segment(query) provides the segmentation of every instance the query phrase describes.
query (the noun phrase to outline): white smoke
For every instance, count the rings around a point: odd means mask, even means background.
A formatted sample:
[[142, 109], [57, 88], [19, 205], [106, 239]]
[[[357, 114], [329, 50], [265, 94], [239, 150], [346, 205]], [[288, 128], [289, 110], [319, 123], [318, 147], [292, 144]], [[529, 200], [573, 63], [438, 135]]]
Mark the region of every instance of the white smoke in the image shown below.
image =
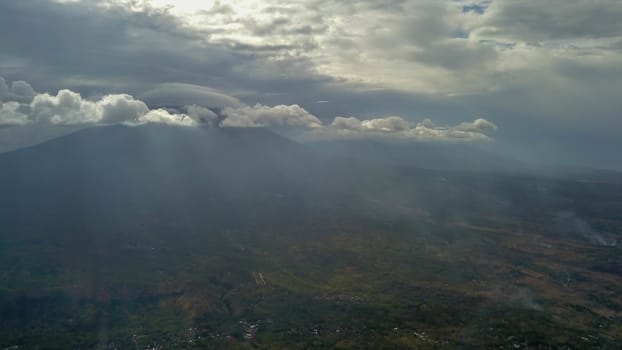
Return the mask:
[[560, 230], [565, 233], [569, 233], [578, 235], [589, 241], [591, 244], [609, 247], [613, 247], [617, 245], [617, 239], [609, 237], [602, 233], [596, 232], [589, 224], [589, 223], [572, 212], [560, 212], [555, 216], [554, 221]]

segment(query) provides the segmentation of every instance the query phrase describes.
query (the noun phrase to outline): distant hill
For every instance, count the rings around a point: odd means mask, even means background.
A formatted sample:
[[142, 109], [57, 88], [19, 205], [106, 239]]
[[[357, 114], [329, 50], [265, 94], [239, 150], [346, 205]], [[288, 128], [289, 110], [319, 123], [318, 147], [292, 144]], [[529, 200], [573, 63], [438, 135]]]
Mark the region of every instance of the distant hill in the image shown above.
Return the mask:
[[[512, 197], [534, 190], [534, 183], [546, 184], [548, 180], [527, 180], [511, 161], [490, 156], [463, 145], [397, 145], [368, 142], [334, 143], [302, 145], [263, 128], [191, 128], [148, 125], [137, 127], [115, 126], [86, 129], [35, 146], [0, 154], [0, 219], [22, 229], [35, 221], [41, 227], [60, 230], [87, 222], [91, 225], [125, 225], [129, 222], [159, 223], [169, 221], [184, 221], [191, 225], [227, 225], [244, 222], [269, 222], [302, 218], [355, 215], [364, 217], [377, 215], [381, 212], [391, 215], [413, 209], [415, 214], [429, 212], [435, 213], [460, 212], [476, 203], [478, 209], [485, 210], [507, 206]], [[595, 181], [599, 179], [587, 176], [576, 180]]]
[[313, 148], [326, 154], [338, 155], [355, 158], [385, 165], [406, 165], [429, 169], [451, 171], [486, 172], [514, 172], [525, 171], [528, 166], [520, 161], [507, 157], [500, 156], [487, 151], [481, 147], [460, 143], [451, 143], [397, 142], [366, 140], [341, 140], [339, 141], [331, 141], [315, 142], [308, 144]]
[[462, 172], [485, 175], [517, 175], [569, 179], [574, 180], [616, 183], [622, 184], [622, 173], [617, 171], [600, 169], [566, 164], [561, 161], [555, 163], [527, 161], [509, 156], [495, 149], [495, 144], [441, 143], [405, 142], [370, 140], [335, 140], [308, 143], [309, 147], [326, 155], [345, 157], [385, 166], [406, 166], [439, 171]]
[[323, 156], [305, 146], [262, 128], [208, 128], [202, 129], [149, 125], [137, 127], [115, 126], [86, 129], [30, 147], [0, 154], [0, 218], [10, 221], [35, 222], [57, 226], [77, 221], [100, 222], [123, 222], [139, 215], [178, 218], [188, 216], [193, 223], [200, 219], [236, 221], [263, 215], [287, 217], [288, 211], [300, 211], [326, 210], [350, 200], [352, 195], [370, 188], [375, 173], [384, 173], [383, 169], [372, 169], [359, 162]]

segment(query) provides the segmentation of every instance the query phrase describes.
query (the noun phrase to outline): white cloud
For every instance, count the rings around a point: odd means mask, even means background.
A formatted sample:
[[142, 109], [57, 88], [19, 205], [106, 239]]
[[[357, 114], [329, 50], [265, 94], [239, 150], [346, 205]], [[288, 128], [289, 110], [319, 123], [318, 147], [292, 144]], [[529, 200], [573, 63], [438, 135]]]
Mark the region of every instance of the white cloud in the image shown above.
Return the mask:
[[185, 107], [186, 114], [193, 118], [193, 119], [199, 123], [203, 123], [212, 126], [218, 121], [219, 117], [216, 113], [209, 109], [201, 106], [194, 105], [190, 105]]
[[382, 132], [399, 132], [407, 130], [410, 128], [410, 123], [400, 117], [396, 116], [388, 116], [390, 117], [372, 119], [362, 121], [362, 126], [367, 130], [377, 131]]
[[417, 123], [415, 127], [408, 130], [404, 133], [404, 137], [416, 139], [422, 141], [460, 142], [490, 141], [491, 139], [487, 134], [486, 136], [485, 131], [496, 130], [496, 126], [490, 122], [480, 118], [480, 120], [494, 128], [482, 130], [477, 130], [472, 128], [469, 130], [464, 130], [464, 125], [473, 125], [478, 123], [477, 121], [462, 123], [457, 126], [438, 126], [428, 119], [424, 120], [423, 122]]
[[27, 83], [23, 81], [15, 81], [11, 83], [10, 88], [9, 86], [4, 78], [0, 76], [0, 101], [14, 101], [22, 103], [28, 103], [32, 100], [36, 93], [32, 87]]
[[218, 114], [214, 113], [211, 109], [200, 106], [194, 105], [190, 105], [185, 108], [187, 114], [191, 117], [198, 122], [207, 124], [208, 125], [214, 125], [218, 119]]
[[489, 131], [493, 131], [497, 129], [497, 126], [491, 122], [482, 118], [478, 118], [472, 122], [464, 122], [460, 124], [455, 129], [466, 132], [477, 132], [481, 133]]
[[486, 141], [492, 139], [485, 133], [497, 129], [496, 125], [482, 118], [478, 118], [472, 122], [464, 122], [456, 126], [438, 126], [429, 119], [426, 119], [418, 123], [411, 123], [400, 117], [396, 116], [391, 116], [387, 117], [365, 120], [361, 120], [355, 117], [336, 117], [332, 123], [326, 127], [319, 129], [315, 132], [316, 136], [333, 138], [338, 137], [367, 138], [390, 138], [420, 141], [435, 141], [446, 142], [465, 141], [469, 142], [474, 141]]
[[64, 89], [59, 91], [56, 96], [48, 94], [42, 94], [36, 95], [30, 105], [31, 117], [34, 121], [65, 125], [90, 124], [111, 124], [127, 122], [134, 123], [149, 111], [144, 102], [136, 100], [132, 97], [124, 94], [114, 95], [107, 95], [97, 101], [91, 101], [83, 99], [79, 93]]
[[29, 103], [34, 97], [36, 93], [34, 89], [27, 83], [23, 81], [13, 81], [9, 93], [9, 99], [11, 99], [20, 102]]
[[0, 103], [0, 126], [21, 126], [30, 123], [28, 116], [21, 112], [20, 109], [21, 106], [19, 102], [9, 101], [10, 102]]
[[[172, 113], [162, 108], [150, 110], [146, 103], [126, 94], [112, 94], [106, 95], [97, 100], [84, 99], [79, 93], [64, 88], [55, 95], [46, 93], [36, 94], [27, 83], [18, 82], [16, 91], [23, 92], [23, 94], [12, 93], [13, 89], [7, 89], [7, 98], [16, 99], [2, 104], [0, 111], [0, 126], [26, 125], [32, 123], [70, 126], [120, 124], [137, 125], [147, 123], [159, 123], [189, 126], [196, 126], [201, 124], [214, 125], [219, 119], [218, 114], [206, 107], [194, 104], [184, 106], [184, 102], [195, 101], [224, 108], [222, 126], [237, 127], [279, 126], [286, 127], [316, 128], [321, 126], [321, 121], [298, 105], [279, 105], [271, 107], [258, 104], [252, 107], [243, 105], [240, 101], [208, 88], [184, 84], [163, 84], [145, 95], [171, 105], [183, 105], [179, 109], [186, 113]], [[29, 99], [33, 101], [29, 103], [22, 102]], [[174, 92], [176, 86], [181, 89]], [[6, 86], [4, 80], [0, 81]]]
[[357, 132], [382, 132], [391, 133], [409, 130], [411, 123], [398, 116], [387, 116], [389, 117], [378, 118], [367, 120], [360, 120], [354, 117], [336, 117], [330, 126], [337, 130], [343, 130]]
[[64, 89], [59, 91], [55, 96], [46, 93], [35, 96], [30, 106], [31, 110], [31, 118], [37, 122], [49, 122], [53, 124], [73, 124], [92, 123], [97, 121], [98, 117], [96, 112], [94, 103], [87, 101], [83, 101], [79, 94], [69, 90]]
[[364, 130], [361, 122], [358, 118], [352, 117], [345, 117], [337, 116], [333, 121], [330, 126], [332, 129], [340, 131], [349, 132], [347, 131], [354, 132], [360, 132]]
[[129, 122], [130, 125], [138, 125], [148, 123], [156, 123], [172, 125], [187, 126], [197, 126], [197, 122], [190, 117], [184, 114], [173, 114], [165, 110], [161, 109], [156, 109], [150, 111], [143, 115], [139, 117], [137, 123]]
[[487, 141], [492, 140], [486, 133], [496, 130], [497, 126], [486, 119], [478, 118], [471, 122], [464, 122], [454, 126], [438, 126], [428, 118], [418, 123], [411, 122], [399, 116], [391, 116], [362, 120], [355, 117], [344, 117], [338, 116], [328, 125], [322, 124], [319, 119], [297, 105], [286, 106], [282, 105], [270, 107], [257, 104], [253, 107], [228, 108], [223, 111], [225, 118], [220, 125], [224, 127], [280, 127], [301, 128], [306, 130], [305, 138], [377, 138], [443, 142], [464, 142]]
[[275, 127], [282, 126], [290, 127], [315, 128], [321, 127], [322, 123], [319, 119], [298, 105], [277, 105], [273, 107], [257, 104], [252, 107], [247, 106], [239, 108], [225, 108], [222, 113], [226, 117], [220, 124], [224, 127], [252, 127], [271, 126]]
[[[44, 127], [52, 128], [60, 126], [74, 128], [99, 125], [122, 124], [133, 126], [149, 123], [155, 123], [193, 127], [204, 125], [227, 127], [266, 127], [278, 129], [286, 133], [293, 131], [315, 137], [329, 137], [389, 138], [422, 141], [477, 141], [490, 140], [486, 133], [498, 128], [491, 122], [479, 117], [471, 122], [464, 122], [452, 127], [446, 126], [438, 126], [428, 119], [415, 123], [398, 116], [390, 116], [362, 120], [355, 117], [335, 117], [331, 124], [325, 125], [315, 116], [297, 104], [268, 106], [264, 105], [225, 107], [220, 115], [206, 107], [193, 104], [177, 108], [175, 113], [163, 108], [150, 109], [145, 102], [126, 94], [108, 94], [96, 100], [85, 99], [78, 93], [64, 88], [55, 95], [46, 93], [34, 94], [30, 103], [26, 103], [15, 100], [0, 103], [0, 126], [22, 127], [35, 126], [40, 129]], [[19, 95], [23, 98], [29, 95], [29, 84], [17, 84], [25, 94]], [[11, 93], [14, 89], [7, 89], [9, 99], [18, 95]], [[209, 94], [218, 94], [213, 91]]]
[[97, 102], [98, 107], [101, 108], [101, 122], [106, 123], [122, 123], [122, 122], [138, 120], [146, 114], [148, 113], [149, 109], [144, 102], [134, 99], [132, 96], [125, 94], [119, 95], [107, 95]]
[[[198, 125], [194, 118], [188, 115], [171, 113], [163, 109], [150, 110], [144, 102], [126, 94], [114, 94], [106, 95], [95, 101], [84, 99], [79, 93], [66, 89], [61, 89], [55, 96], [47, 93], [36, 94], [30, 85], [24, 82], [14, 82], [4, 97], [12, 100], [0, 104], [0, 126], [23, 126], [31, 124], [35, 124], [66, 126], [80, 126], [118, 124], [137, 125], [147, 123], [159, 123], [189, 126]], [[208, 114], [209, 110], [204, 108], [194, 106], [188, 108], [199, 117], [212, 116]], [[3, 78], [0, 82], [0, 92], [6, 84]]]

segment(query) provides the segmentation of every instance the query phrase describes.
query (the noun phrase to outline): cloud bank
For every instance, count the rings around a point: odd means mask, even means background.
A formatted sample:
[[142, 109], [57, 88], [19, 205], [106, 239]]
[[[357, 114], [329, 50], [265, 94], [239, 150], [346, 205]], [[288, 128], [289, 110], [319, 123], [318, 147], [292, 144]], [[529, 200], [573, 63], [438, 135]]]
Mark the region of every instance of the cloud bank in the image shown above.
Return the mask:
[[321, 133], [325, 136], [332, 137], [366, 138], [366, 137], [385, 138], [410, 139], [420, 141], [444, 141], [448, 142], [465, 141], [469, 142], [476, 141], [490, 141], [491, 139], [486, 133], [497, 129], [496, 125], [482, 118], [478, 118], [471, 122], [463, 122], [456, 126], [440, 126], [436, 124], [431, 120], [427, 118], [420, 122], [410, 122], [397, 115], [366, 120], [361, 120], [355, 117], [336, 117], [329, 127], [323, 129]]
[[85, 100], [80, 94], [64, 88], [55, 95], [44, 93], [29, 97], [30, 103], [24, 98], [20, 101], [11, 101], [3, 102], [0, 106], [0, 127], [15, 126], [27, 126], [31, 124], [64, 125], [81, 126], [119, 124], [138, 125], [152, 122], [166, 124], [191, 126], [196, 124], [194, 119], [178, 114], [172, 114], [165, 110], [159, 109], [150, 110], [145, 103], [126, 94], [107, 95], [95, 101]]
[[230, 108], [226, 108], [223, 112], [225, 118], [220, 126], [229, 127], [247, 127], [270, 126], [279, 126], [300, 127], [312, 129], [321, 127], [322, 124], [318, 118], [314, 116], [298, 105], [279, 105], [272, 107], [264, 106], [259, 103], [252, 107]]
[[[296, 131], [309, 137], [338, 138], [364, 137], [407, 139], [418, 141], [485, 141], [491, 139], [486, 133], [497, 129], [493, 123], [481, 118], [454, 126], [438, 126], [429, 119], [418, 122], [411, 122], [399, 116], [389, 116], [364, 120], [353, 117], [336, 116], [331, 123], [324, 124], [320, 119], [297, 104], [268, 106], [260, 104], [249, 106], [234, 98], [209, 88], [184, 84], [164, 84], [145, 94], [150, 98], [174, 107], [168, 109], [160, 108], [151, 109], [146, 102], [127, 94], [110, 94], [94, 99], [86, 99], [76, 92], [64, 88], [55, 94], [37, 93], [26, 82], [15, 82], [9, 88], [3, 78], [0, 85], [4, 102], [0, 102], [0, 127], [26, 128], [32, 126], [53, 128], [62, 126], [81, 127], [120, 124], [131, 126], [155, 123], [191, 127], [207, 126], [218, 127], [266, 127], [285, 132]], [[219, 112], [205, 106], [223, 107]], [[202, 104], [185, 104], [194, 102]]]

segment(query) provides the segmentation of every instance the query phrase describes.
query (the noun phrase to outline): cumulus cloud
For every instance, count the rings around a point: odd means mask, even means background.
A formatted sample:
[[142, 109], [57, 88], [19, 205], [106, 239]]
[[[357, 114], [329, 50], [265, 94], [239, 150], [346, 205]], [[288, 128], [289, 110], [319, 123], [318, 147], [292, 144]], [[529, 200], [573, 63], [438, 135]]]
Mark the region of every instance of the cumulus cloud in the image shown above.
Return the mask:
[[10, 88], [9, 86], [4, 78], [0, 76], [0, 101], [15, 101], [24, 103], [28, 103], [32, 100], [36, 93], [32, 87], [27, 83], [23, 81], [15, 81], [11, 83]]
[[354, 117], [336, 117], [330, 126], [337, 130], [357, 132], [382, 132], [393, 133], [408, 130], [410, 127], [410, 123], [399, 116], [388, 116], [388, 117], [365, 120], [360, 120]]
[[20, 111], [21, 107], [20, 103], [12, 101], [4, 103], [0, 103], [0, 127], [5, 126], [19, 126], [28, 124], [30, 121], [28, 116]]
[[[174, 108], [180, 113], [161, 108], [150, 109], [145, 102], [127, 94], [108, 94], [96, 100], [85, 99], [78, 93], [64, 88], [55, 94], [43, 93], [37, 94], [27, 83], [17, 82], [12, 84], [12, 88], [8, 88], [3, 78], [0, 84], [6, 88], [3, 97], [11, 100], [0, 104], [0, 126], [23, 126], [29, 124], [47, 124], [51, 126], [74, 126], [118, 124], [137, 125], [148, 123], [158, 123], [189, 126], [205, 125], [229, 127], [287, 127], [316, 128], [322, 125], [319, 119], [298, 105], [277, 105], [272, 107], [259, 104], [251, 107], [244, 105], [238, 100], [209, 88], [185, 84], [163, 84], [145, 94], [155, 104], [178, 106]], [[222, 109], [222, 117], [204, 105], [210, 105]], [[185, 105], [189, 102], [197, 102], [203, 105], [194, 104]]]
[[68, 125], [83, 124], [111, 124], [127, 122], [135, 122], [149, 111], [144, 102], [136, 100], [132, 97], [124, 94], [114, 95], [107, 95], [96, 101], [91, 101], [83, 99], [79, 93], [64, 89], [59, 91], [56, 96], [48, 94], [40, 94], [34, 97], [33, 102], [30, 104], [31, 116], [35, 121], [42, 122], [49, 122], [53, 124], [64, 124]]
[[218, 121], [219, 117], [216, 113], [209, 109], [201, 106], [195, 105], [191, 105], [185, 107], [186, 114], [188, 115], [198, 122], [212, 126], [216, 125]]
[[62, 89], [55, 95], [44, 93], [37, 94], [26, 82], [14, 82], [4, 98], [12, 100], [0, 103], [0, 126], [24, 126], [30, 124], [38, 124], [74, 126], [121, 124], [135, 125], [147, 123], [159, 123], [183, 125], [190, 126], [196, 123], [192, 117], [181, 114], [174, 114], [162, 109], [150, 110], [144, 102], [126, 94], [110, 94], [93, 101], [83, 98], [79, 93], [66, 89]]
[[16, 100], [14, 101], [22, 102], [26, 103], [32, 101], [36, 93], [34, 89], [27, 83], [23, 81], [14, 81], [11, 85], [9, 92], [9, 99]]
[[306, 137], [313, 138], [378, 138], [420, 141], [451, 142], [463, 142], [486, 141], [492, 140], [486, 133], [496, 130], [497, 126], [486, 119], [478, 118], [470, 122], [464, 122], [454, 126], [438, 126], [428, 118], [418, 123], [409, 121], [399, 116], [389, 116], [362, 120], [352, 116], [348, 117], [338, 116], [329, 124], [325, 125], [316, 117], [297, 105], [286, 106], [282, 105], [270, 107], [257, 104], [252, 107], [228, 108], [223, 111], [224, 118], [220, 125], [224, 127], [287, 127], [307, 130]]
[[[415, 123], [399, 116], [389, 116], [362, 120], [355, 117], [337, 117], [329, 124], [323, 124], [320, 119], [297, 104], [268, 106], [260, 104], [248, 107], [237, 100], [234, 107], [228, 106], [217, 112], [201, 105], [191, 104], [167, 109], [163, 108], [150, 109], [145, 102], [127, 94], [108, 94], [94, 100], [84, 98], [80, 93], [67, 89], [62, 89], [55, 94], [43, 93], [35, 93], [28, 84], [12, 84], [10, 89], [4, 81], [0, 80], [1, 85], [7, 87], [4, 97], [16, 99], [0, 103], [0, 127], [16, 127], [57, 128], [62, 127], [74, 129], [87, 126], [122, 124], [132, 126], [153, 123], [194, 127], [201, 126], [226, 127], [265, 127], [277, 129], [286, 133], [295, 131], [298, 135], [305, 134], [315, 137], [349, 137], [372, 138], [377, 137], [424, 141], [481, 141], [490, 139], [485, 133], [496, 130], [496, 125], [480, 117], [471, 122], [464, 122], [452, 127], [438, 126], [428, 119]], [[175, 105], [190, 101], [181, 97], [179, 101], [171, 100]], [[13, 93], [13, 86], [20, 86], [15, 91], [25, 92], [22, 94]], [[211, 96], [218, 96], [218, 92], [209, 89]]]
[[312, 129], [321, 127], [322, 123], [318, 118], [296, 104], [292, 105], [277, 105], [272, 107], [256, 104], [255, 106], [249, 107], [249, 106], [238, 108], [225, 108], [222, 112], [225, 118], [220, 125], [224, 127], [244, 127], [279, 126], [308, 128]]
[[361, 122], [362, 126], [367, 130], [386, 132], [399, 132], [404, 131], [409, 129], [410, 123], [400, 117], [396, 116], [388, 116], [390, 117], [372, 119], [370, 120], [365, 120]]
[[486, 133], [497, 129], [496, 125], [482, 118], [479, 118], [471, 122], [464, 122], [456, 126], [438, 126], [429, 119], [416, 123], [410, 122], [398, 116], [390, 116], [386, 117], [366, 120], [361, 120], [355, 117], [336, 117], [332, 123], [318, 132], [317, 135], [328, 137], [368, 137], [387, 138], [410, 139], [418, 141], [484, 141], [491, 139]]
[[[439, 126], [437, 125], [429, 119], [425, 119], [423, 122], [417, 123], [415, 127], [410, 129], [405, 132], [405, 136], [414, 138], [423, 141], [460, 141], [464, 142], [481, 141], [488, 141], [492, 139], [484, 132], [492, 130], [496, 130], [496, 126], [492, 123], [480, 118], [472, 122], [461, 123], [457, 126]], [[482, 123], [490, 126], [490, 128], [484, 129], [478, 129], [470, 127], [465, 127], [465, 125], [469, 125], [482, 124]]]
[[130, 122], [130, 124], [137, 125], [148, 123], [157, 123], [171, 125], [194, 126], [198, 125], [196, 121], [190, 117], [184, 114], [171, 113], [163, 109], [156, 109], [150, 111], [143, 115], [138, 118], [136, 122]]
[[354, 117], [345, 117], [337, 116], [331, 124], [330, 127], [335, 130], [342, 131], [346, 131], [359, 132], [364, 130], [361, 122], [358, 118]]

